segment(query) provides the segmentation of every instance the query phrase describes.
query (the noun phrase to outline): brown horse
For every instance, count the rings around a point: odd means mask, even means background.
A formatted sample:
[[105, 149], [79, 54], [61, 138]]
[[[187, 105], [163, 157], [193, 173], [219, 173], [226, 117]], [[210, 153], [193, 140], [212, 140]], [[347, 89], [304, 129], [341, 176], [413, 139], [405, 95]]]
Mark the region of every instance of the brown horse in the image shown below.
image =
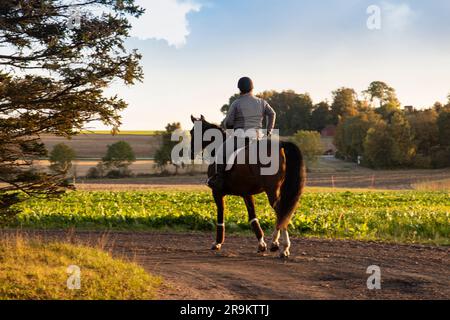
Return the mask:
[[[244, 200], [246, 205], [251, 226], [259, 242], [258, 252], [264, 252], [268, 249], [264, 239], [264, 235], [256, 215], [253, 196], [265, 192], [269, 201], [277, 216], [276, 227], [273, 235], [270, 251], [275, 252], [280, 250], [280, 257], [287, 258], [290, 254], [290, 242], [288, 232], [288, 225], [297, 206], [305, 185], [306, 177], [306, 171], [301, 151], [294, 143], [280, 141], [279, 146], [279, 167], [275, 175], [261, 175], [261, 164], [235, 164], [231, 170], [225, 174], [225, 188], [221, 192], [213, 191], [213, 195], [217, 208], [217, 237], [212, 249], [218, 251], [222, 248], [225, 238], [224, 209], [224, 197], [228, 195], [241, 196]], [[193, 124], [201, 120], [201, 138], [208, 129], [220, 130], [223, 140], [226, 136], [225, 131], [218, 126], [207, 122], [203, 116], [198, 119], [191, 117]], [[194, 144], [194, 136], [200, 134], [194, 130], [198, 130], [199, 126], [194, 126], [191, 132], [191, 159], [195, 159]], [[211, 164], [208, 170], [208, 177], [211, 178], [215, 173], [215, 165]], [[202, 151], [213, 142], [206, 141], [202, 137]], [[247, 154], [246, 163], [250, 163]]]

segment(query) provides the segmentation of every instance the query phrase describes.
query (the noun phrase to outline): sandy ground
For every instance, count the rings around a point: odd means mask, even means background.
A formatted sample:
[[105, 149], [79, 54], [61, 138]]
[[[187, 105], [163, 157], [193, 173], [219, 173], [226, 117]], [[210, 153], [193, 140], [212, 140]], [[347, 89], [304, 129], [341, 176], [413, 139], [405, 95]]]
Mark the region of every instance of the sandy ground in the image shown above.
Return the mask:
[[[413, 245], [401, 245], [335, 240], [306, 239], [296, 238], [292, 239], [292, 257], [288, 260], [280, 260], [275, 253], [256, 254], [256, 240], [250, 237], [234, 236], [228, 238], [222, 252], [216, 253], [209, 250], [213, 235], [206, 234], [148, 233], [112, 232], [107, 234], [99, 232], [29, 231], [28, 236], [37, 236], [44, 240], [62, 239], [76, 243], [96, 245], [112, 252], [115, 256], [126, 257], [140, 264], [148, 271], [164, 278], [164, 284], [159, 293], [160, 299], [318, 299], [450, 299], [450, 249], [446, 247], [433, 247]], [[382, 289], [373, 291], [367, 289], [367, 268], [374, 264], [381, 268]]]

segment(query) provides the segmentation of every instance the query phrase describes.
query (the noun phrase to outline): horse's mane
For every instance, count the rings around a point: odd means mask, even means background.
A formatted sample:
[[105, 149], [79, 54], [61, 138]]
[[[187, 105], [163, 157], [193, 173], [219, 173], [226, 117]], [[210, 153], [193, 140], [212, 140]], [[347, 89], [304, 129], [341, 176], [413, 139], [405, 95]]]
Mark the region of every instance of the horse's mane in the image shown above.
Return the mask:
[[203, 122], [208, 129], [215, 129], [219, 130], [223, 133], [225, 133], [225, 130], [219, 125], [212, 123], [210, 123], [206, 121]]

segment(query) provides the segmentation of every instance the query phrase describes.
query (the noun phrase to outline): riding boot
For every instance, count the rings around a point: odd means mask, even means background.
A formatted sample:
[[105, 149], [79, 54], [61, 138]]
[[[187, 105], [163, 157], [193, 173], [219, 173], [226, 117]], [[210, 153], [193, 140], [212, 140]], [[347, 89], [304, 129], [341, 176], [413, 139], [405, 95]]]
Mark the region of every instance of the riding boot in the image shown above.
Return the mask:
[[211, 188], [216, 191], [223, 191], [225, 186], [225, 173], [226, 165], [222, 164], [218, 164], [217, 166], [216, 164], [216, 174], [208, 180], [208, 186]]

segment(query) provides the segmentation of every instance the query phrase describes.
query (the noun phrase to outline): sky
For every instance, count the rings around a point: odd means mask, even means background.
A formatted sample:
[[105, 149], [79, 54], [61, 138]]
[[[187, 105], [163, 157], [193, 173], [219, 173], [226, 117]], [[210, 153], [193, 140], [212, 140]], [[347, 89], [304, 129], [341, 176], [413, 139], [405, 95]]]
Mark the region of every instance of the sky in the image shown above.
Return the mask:
[[[238, 78], [249, 75], [255, 82], [255, 91], [292, 89], [299, 93], [309, 93], [315, 103], [325, 100], [331, 101], [331, 91], [344, 86], [352, 87], [358, 92], [364, 91], [373, 80], [384, 81], [396, 89], [402, 105], [412, 105], [419, 108], [428, 107], [437, 101], [445, 102], [450, 91], [450, 0], [387, 0], [383, 1], [367, 0], [170, 0], [136, 0], [147, 11], [139, 20], [131, 20], [133, 26], [132, 37], [125, 42], [129, 49], [137, 48], [143, 56], [142, 63], [145, 75], [143, 82], [131, 87], [115, 82], [107, 92], [116, 93], [129, 103], [129, 108], [122, 113], [123, 121], [122, 130], [160, 130], [169, 122], [181, 122], [184, 128], [190, 129], [190, 115], [205, 115], [210, 121], [218, 122], [223, 118], [219, 108], [236, 92]], [[98, 124], [93, 124], [93, 129], [106, 129]]]

